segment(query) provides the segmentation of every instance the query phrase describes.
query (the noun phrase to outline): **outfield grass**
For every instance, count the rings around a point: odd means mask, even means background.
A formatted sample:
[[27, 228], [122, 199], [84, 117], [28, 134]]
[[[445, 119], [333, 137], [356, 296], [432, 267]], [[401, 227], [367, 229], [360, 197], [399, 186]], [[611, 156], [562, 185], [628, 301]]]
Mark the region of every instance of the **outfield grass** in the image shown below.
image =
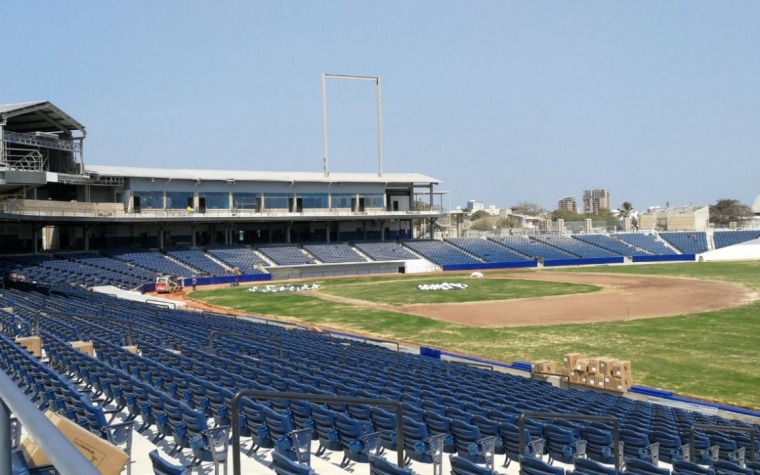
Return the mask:
[[[325, 301], [307, 293], [289, 294], [255, 294], [239, 288], [197, 292], [192, 296], [213, 304], [243, 310], [253, 314], [278, 316], [288, 319], [437, 347], [503, 361], [549, 359], [560, 362], [563, 353], [578, 352], [592, 356], [609, 356], [632, 361], [635, 383], [672, 390], [682, 394], [751, 408], [760, 409], [760, 331], [760, 303], [755, 303], [735, 308], [692, 315], [618, 322], [513, 328], [475, 328], [384, 310], [361, 307], [352, 304]], [[742, 283], [756, 289], [760, 289], [760, 262], [741, 263], [693, 263], [585, 268], [576, 271], [622, 273], [652, 275], [674, 275]], [[410, 287], [420, 283], [420, 277], [414, 275], [326, 281], [322, 291], [358, 298], [361, 292], [395, 295], [393, 302], [404, 302], [406, 297], [399, 293], [397, 285], [406, 281]], [[455, 281], [455, 274], [441, 274], [429, 280], [434, 282]], [[393, 292], [381, 291], [388, 279]], [[497, 281], [517, 286], [514, 280]], [[484, 296], [492, 291], [484, 287]]]

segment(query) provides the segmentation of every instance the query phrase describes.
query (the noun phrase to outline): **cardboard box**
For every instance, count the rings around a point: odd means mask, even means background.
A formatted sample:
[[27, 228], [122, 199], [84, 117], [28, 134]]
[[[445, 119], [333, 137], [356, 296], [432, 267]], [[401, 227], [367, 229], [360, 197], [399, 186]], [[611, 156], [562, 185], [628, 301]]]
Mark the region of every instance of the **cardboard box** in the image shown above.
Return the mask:
[[612, 365], [618, 360], [614, 358], [604, 358], [599, 358], [599, 368], [598, 372], [603, 375], [608, 376], [606, 375], [612, 376]]
[[582, 353], [569, 353], [564, 355], [563, 360], [563, 364], [565, 368], [570, 369], [575, 369], [575, 365], [578, 359], [582, 357]]
[[620, 392], [624, 392], [631, 388], [631, 381], [627, 379], [623, 378], [613, 377], [608, 377], [605, 383], [604, 388], [608, 390]]
[[90, 356], [94, 357], [94, 347], [92, 342], [78, 341], [73, 341], [68, 343], [76, 349], [83, 352], [88, 354]]
[[30, 337], [19, 337], [14, 340], [18, 343], [23, 346], [35, 356], [35, 357], [40, 358], [41, 356], [41, 341], [40, 337], [36, 336]]
[[600, 360], [597, 358], [590, 358], [592, 359], [588, 359], [587, 370], [588, 374], [589, 373], [595, 374], [599, 372], [599, 364]]
[[531, 373], [556, 373], [556, 367], [554, 361], [544, 360], [539, 360], [531, 363]]
[[628, 379], [632, 379], [632, 375], [630, 361], [617, 361], [611, 364], [611, 376], [615, 377], [622, 378], [628, 377]]
[[[92, 464], [102, 475], [119, 475], [125, 466], [129, 459], [128, 455], [120, 449], [109, 442], [88, 431], [77, 424], [56, 413], [46, 410], [45, 415], [63, 434]], [[45, 465], [51, 463], [32, 437], [27, 435], [20, 446], [29, 466]]]
[[585, 379], [586, 373], [575, 371], [569, 371], [568, 376], [569, 382], [573, 384], [585, 384]]
[[580, 358], [578, 359], [577, 359], [573, 367], [573, 371], [587, 372], [589, 360], [584, 358]]

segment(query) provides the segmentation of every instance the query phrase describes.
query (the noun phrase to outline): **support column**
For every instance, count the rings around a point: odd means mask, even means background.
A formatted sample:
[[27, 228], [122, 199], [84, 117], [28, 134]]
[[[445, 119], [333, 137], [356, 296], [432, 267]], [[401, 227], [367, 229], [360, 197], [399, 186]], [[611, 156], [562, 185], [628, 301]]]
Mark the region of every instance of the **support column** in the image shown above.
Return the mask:
[[290, 222], [286, 224], [286, 241], [287, 243], [291, 243], [291, 235], [292, 223]]
[[[192, 243], [192, 247], [195, 248], [196, 246], [196, 225], [193, 223], [191, 227]], [[197, 200], [197, 196], [196, 194], [196, 198]]]
[[84, 224], [83, 228], [84, 242], [84, 250], [85, 252], [89, 252], [90, 248], [90, 241], [89, 232], [88, 230], [89, 226]]
[[6, 405], [4, 401], [0, 400], [0, 473], [12, 473], [11, 439], [10, 408]]
[[37, 230], [36, 226], [32, 223], [32, 246], [33, 254], [38, 254], [37, 235]]

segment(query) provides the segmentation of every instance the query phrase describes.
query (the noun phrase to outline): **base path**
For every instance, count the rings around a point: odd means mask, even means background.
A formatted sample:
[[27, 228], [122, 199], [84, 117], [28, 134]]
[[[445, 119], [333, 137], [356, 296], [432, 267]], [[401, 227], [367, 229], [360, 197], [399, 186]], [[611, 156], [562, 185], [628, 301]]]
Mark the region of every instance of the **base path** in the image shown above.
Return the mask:
[[749, 303], [757, 299], [757, 292], [742, 285], [695, 279], [614, 274], [545, 272], [534, 271], [497, 275], [486, 275], [486, 278], [495, 278], [548, 281], [595, 285], [602, 287], [602, 291], [580, 294], [496, 301], [438, 304], [407, 305], [396, 309], [402, 312], [465, 325], [502, 327], [507, 326], [546, 325], [562, 323], [582, 323], [673, 316], [717, 310]]

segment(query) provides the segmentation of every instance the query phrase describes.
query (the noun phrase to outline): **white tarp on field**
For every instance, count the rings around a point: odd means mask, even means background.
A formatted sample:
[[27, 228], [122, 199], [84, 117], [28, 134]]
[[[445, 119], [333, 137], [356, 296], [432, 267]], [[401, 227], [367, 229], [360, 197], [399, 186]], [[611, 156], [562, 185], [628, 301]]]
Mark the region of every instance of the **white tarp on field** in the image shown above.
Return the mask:
[[746, 260], [756, 259], [760, 259], [760, 238], [711, 251], [709, 251], [699, 255], [699, 260], [710, 261]]

